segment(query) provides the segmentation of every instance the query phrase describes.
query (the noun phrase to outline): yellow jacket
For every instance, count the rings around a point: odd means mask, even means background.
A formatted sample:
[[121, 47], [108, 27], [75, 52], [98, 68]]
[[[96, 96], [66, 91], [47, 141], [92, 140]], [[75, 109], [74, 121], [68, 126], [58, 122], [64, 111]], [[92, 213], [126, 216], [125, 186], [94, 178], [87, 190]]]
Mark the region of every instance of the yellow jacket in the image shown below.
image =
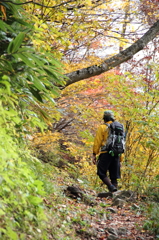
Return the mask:
[[[109, 130], [107, 125], [103, 123], [103, 124], [100, 125], [97, 130], [94, 141], [93, 149], [93, 153], [94, 155], [98, 155], [98, 154], [106, 152], [107, 151], [101, 151], [101, 147], [104, 146], [108, 137]], [[111, 124], [112, 122], [113, 121], [109, 121], [108, 123], [107, 121], [107, 124]], [[120, 157], [120, 161], [122, 161], [122, 154]]]

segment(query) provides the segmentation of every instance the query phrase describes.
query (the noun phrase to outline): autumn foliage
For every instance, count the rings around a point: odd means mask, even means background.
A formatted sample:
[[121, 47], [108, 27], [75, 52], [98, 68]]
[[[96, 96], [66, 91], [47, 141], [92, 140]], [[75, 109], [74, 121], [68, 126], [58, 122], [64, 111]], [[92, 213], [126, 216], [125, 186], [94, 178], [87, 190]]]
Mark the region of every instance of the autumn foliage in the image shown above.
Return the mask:
[[[63, 189], [65, 185], [78, 183], [89, 190], [92, 195], [103, 188], [96, 174], [96, 167], [92, 163], [92, 148], [96, 129], [102, 122], [103, 111], [107, 109], [113, 110], [117, 119], [124, 125], [127, 134], [126, 143], [126, 148], [122, 163], [120, 185], [121, 190], [130, 189], [136, 192], [139, 197], [150, 195], [158, 200], [157, 185], [159, 177], [158, 161], [159, 157], [159, 131], [158, 122], [159, 88], [158, 41], [157, 37], [138, 55], [131, 60], [116, 68], [98, 76], [67, 85], [67, 73], [93, 65], [98, 69], [101, 62], [134, 43], [158, 17], [158, 1], [142, 1], [137, 2], [124, 0], [120, 3], [112, 1], [90, 1], [86, 0], [70, 1], [53, 0], [37, 1], [0, 1], [0, 124], [1, 128], [0, 143], [0, 187], [1, 191], [0, 206], [0, 238], [5, 240], [34, 239], [76, 239], [76, 229], [72, 229], [72, 223], [86, 227], [90, 227], [78, 202], [68, 199], [64, 193]], [[150, 205], [147, 212], [152, 215], [152, 219], [144, 228], [151, 229], [158, 235], [158, 218], [152, 210]], [[86, 209], [90, 215], [97, 211], [99, 220], [102, 211], [100, 207], [95, 210], [92, 208]]]

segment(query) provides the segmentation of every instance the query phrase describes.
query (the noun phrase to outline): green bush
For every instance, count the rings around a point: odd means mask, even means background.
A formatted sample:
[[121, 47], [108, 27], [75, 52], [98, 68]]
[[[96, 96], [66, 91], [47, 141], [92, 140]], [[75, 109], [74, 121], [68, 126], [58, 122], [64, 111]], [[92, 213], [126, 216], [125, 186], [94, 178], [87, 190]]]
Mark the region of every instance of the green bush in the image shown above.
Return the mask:
[[26, 235], [30, 235], [34, 236], [34, 239], [45, 239], [44, 232], [45, 222], [46, 218], [44, 214], [44, 208], [43, 201], [42, 197], [44, 196], [45, 192], [43, 188], [43, 183], [39, 180], [37, 178], [33, 171], [31, 170], [30, 165], [34, 163], [29, 153], [25, 150], [24, 145], [19, 146], [13, 137], [9, 136], [5, 129], [1, 128], [0, 143], [0, 162], [1, 160], [0, 169], [0, 239], [26, 239]]
[[146, 195], [147, 204], [146, 208], [144, 208], [146, 212], [146, 219], [147, 219], [144, 224], [144, 226], [143, 226], [145, 230], [148, 230], [157, 235], [158, 233], [159, 235], [159, 189], [158, 180], [158, 176], [155, 176], [153, 182], [147, 183], [147, 187], [144, 193], [145, 197]]
[[148, 208], [147, 211], [147, 219], [144, 224], [143, 228], [146, 230], [147, 230], [156, 234], [159, 234], [159, 204], [157, 203], [151, 203]]

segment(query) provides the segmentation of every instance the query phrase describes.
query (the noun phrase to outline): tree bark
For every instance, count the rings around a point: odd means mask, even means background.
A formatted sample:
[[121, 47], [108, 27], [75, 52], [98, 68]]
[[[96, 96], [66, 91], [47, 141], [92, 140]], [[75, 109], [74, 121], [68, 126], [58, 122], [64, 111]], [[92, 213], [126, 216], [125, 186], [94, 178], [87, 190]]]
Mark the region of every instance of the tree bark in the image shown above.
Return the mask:
[[125, 62], [130, 59], [138, 52], [142, 50], [143, 50], [143, 48], [159, 34], [159, 20], [156, 22], [155, 22], [153, 26], [138, 40], [129, 47], [124, 50], [120, 52], [116, 55], [110, 58], [105, 60], [99, 65], [93, 65], [89, 67], [85, 68], [66, 74], [66, 76], [68, 79], [66, 82], [65, 87], [81, 80], [89, 78], [94, 76], [99, 75], [103, 73], [108, 71], [113, 68], [120, 65], [121, 63]]

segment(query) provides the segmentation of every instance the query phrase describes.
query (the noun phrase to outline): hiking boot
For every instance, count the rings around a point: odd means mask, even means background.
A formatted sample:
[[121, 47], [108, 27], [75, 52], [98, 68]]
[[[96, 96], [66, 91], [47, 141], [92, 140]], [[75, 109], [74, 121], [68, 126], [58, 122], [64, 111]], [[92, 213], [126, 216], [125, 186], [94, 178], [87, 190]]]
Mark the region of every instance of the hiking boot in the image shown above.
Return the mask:
[[118, 190], [118, 184], [116, 183], [112, 183], [113, 187], [114, 185], [117, 190]]
[[110, 192], [114, 192], [117, 191], [117, 188], [113, 185], [109, 186], [108, 188]]

